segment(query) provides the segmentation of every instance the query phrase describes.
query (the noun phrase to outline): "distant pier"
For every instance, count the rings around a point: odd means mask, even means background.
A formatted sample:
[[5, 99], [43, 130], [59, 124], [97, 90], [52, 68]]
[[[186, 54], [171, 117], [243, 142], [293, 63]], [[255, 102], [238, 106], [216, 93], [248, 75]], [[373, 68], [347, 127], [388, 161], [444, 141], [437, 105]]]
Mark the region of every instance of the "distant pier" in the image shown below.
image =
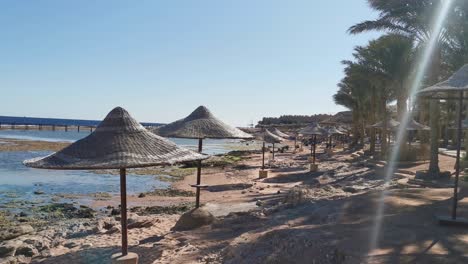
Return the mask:
[[[49, 130], [54, 131], [59, 130], [67, 132], [69, 131], [86, 132], [90, 132], [94, 131], [101, 121], [94, 120], [82, 120], [66, 119], [48, 118], [26, 117], [0, 116], [0, 129], [23, 130]], [[158, 123], [140, 123], [145, 127], [158, 127], [164, 124]]]

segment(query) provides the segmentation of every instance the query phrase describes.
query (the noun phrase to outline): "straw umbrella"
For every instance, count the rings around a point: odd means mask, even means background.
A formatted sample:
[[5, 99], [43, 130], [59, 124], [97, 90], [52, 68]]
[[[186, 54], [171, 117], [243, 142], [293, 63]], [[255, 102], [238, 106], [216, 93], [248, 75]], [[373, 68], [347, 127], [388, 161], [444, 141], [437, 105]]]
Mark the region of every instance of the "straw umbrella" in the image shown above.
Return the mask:
[[[273, 133], [267, 129], [264, 133], [263, 136], [263, 144], [268, 143], [272, 144], [273, 149], [272, 154], [272, 158], [274, 161], [275, 155], [275, 143], [280, 143], [284, 141], [284, 138], [278, 136]], [[263, 147], [265, 147], [264, 145]], [[263, 152], [264, 154], [264, 151]]]
[[332, 136], [336, 135], [340, 135], [345, 134], [336, 128], [334, 127], [330, 127], [326, 129], [326, 133], [329, 137], [329, 148], [332, 149]]
[[311, 140], [313, 140], [312, 144], [311, 145], [311, 150], [312, 164], [315, 164], [316, 158], [316, 152], [317, 136], [319, 136], [326, 135], [326, 131], [319, 124], [315, 123], [313, 124], [308, 126], [299, 131], [299, 135], [300, 134], [308, 136], [311, 136]]
[[266, 143], [272, 144], [273, 146], [273, 160], [274, 158], [275, 149], [274, 147], [275, 143], [281, 143], [284, 139], [275, 135], [268, 130], [265, 130], [261, 135], [261, 140], [263, 141], [262, 148], [262, 166], [260, 171], [259, 172], [259, 178], [267, 178], [268, 176], [268, 171], [265, 171], [265, 155]]
[[274, 129], [270, 130], [270, 132], [279, 137], [286, 139], [290, 138], [290, 135], [289, 135], [285, 133], [284, 133], [278, 129], [276, 128], [272, 128]]
[[122, 251], [121, 257], [128, 256], [127, 223], [126, 184], [126, 169], [130, 168], [145, 167], [178, 163], [205, 159], [207, 156], [177, 146], [175, 143], [151, 133], [136, 121], [127, 111], [120, 107], [117, 107], [112, 110], [94, 131], [88, 136], [78, 141], [59, 151], [48, 156], [24, 161], [25, 166], [42, 169], [75, 170], [116, 169], [120, 169], [121, 213], [122, 237]]
[[[420, 123], [419, 123], [413, 119], [411, 119], [408, 124], [406, 128], [405, 129], [410, 132], [417, 131], [429, 131], [430, 129], [431, 128], [427, 126]], [[408, 137], [408, 142], [411, 147], [411, 139], [412, 138]]]
[[468, 221], [457, 217], [458, 195], [458, 187], [460, 171], [460, 157], [462, 136], [463, 100], [468, 98], [464, 98], [464, 93], [468, 91], [468, 63], [452, 75], [449, 79], [419, 91], [418, 95], [426, 98], [438, 100], [444, 99], [445, 100], [458, 100], [457, 134], [457, 149], [455, 171], [455, 179], [453, 199], [452, 210], [451, 217], [443, 217], [439, 218], [439, 224], [468, 225]]
[[[165, 137], [198, 139], [198, 152], [201, 153], [203, 148], [203, 139], [207, 138], [218, 139], [249, 139], [254, 137], [238, 129], [230, 126], [218, 119], [204, 106], [200, 106], [187, 117], [161, 127], [155, 132]], [[205, 187], [201, 185], [201, 161], [199, 160], [197, 168], [197, 183], [191, 187], [196, 188], [196, 207], [200, 207], [200, 188]]]
[[383, 129], [385, 128], [390, 130], [391, 129], [395, 129], [399, 127], [400, 123], [397, 121], [391, 118], [387, 120], [386, 124], [384, 124], [384, 121], [381, 121], [374, 124], [369, 127]]

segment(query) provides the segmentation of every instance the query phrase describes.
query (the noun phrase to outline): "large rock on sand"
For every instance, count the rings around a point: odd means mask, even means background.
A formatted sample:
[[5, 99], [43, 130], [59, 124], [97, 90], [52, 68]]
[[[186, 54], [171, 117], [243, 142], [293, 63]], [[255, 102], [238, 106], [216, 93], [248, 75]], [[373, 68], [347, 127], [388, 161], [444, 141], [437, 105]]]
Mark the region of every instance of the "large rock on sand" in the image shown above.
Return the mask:
[[176, 231], [191, 230], [206, 225], [208, 225], [214, 222], [215, 218], [211, 213], [204, 209], [200, 208], [195, 208], [184, 214], [183, 214], [172, 229], [172, 230]]
[[20, 226], [15, 226], [8, 228], [6, 228], [0, 231], [0, 241], [8, 240], [11, 239], [27, 234], [31, 234], [35, 232], [34, 228], [32, 226], [28, 225], [18, 225]]

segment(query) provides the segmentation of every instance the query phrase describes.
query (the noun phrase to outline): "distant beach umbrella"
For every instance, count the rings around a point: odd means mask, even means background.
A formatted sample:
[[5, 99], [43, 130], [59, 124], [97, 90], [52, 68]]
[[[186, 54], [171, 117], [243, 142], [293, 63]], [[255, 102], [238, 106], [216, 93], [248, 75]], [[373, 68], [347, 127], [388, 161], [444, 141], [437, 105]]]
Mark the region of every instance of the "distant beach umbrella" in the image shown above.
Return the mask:
[[[204, 138], [221, 139], [251, 139], [253, 136], [238, 129], [230, 126], [218, 119], [204, 106], [200, 106], [192, 112], [189, 116], [174, 122], [158, 128], [155, 132], [160, 135], [166, 137], [198, 139], [198, 152], [202, 152]], [[202, 188], [201, 181], [201, 161], [199, 161], [197, 171], [197, 181], [196, 185], [192, 185], [192, 187], [196, 188], [196, 207], [200, 207], [200, 188]]]
[[468, 223], [462, 219], [457, 219], [458, 193], [458, 187], [460, 171], [460, 157], [462, 136], [463, 128], [462, 124], [463, 114], [463, 100], [468, 99], [464, 97], [464, 93], [468, 92], [468, 63], [456, 72], [448, 79], [418, 92], [419, 96], [438, 100], [442, 99], [449, 100], [458, 100], [457, 134], [457, 152], [456, 156], [454, 193], [453, 198], [453, 202], [451, 218], [440, 218], [439, 221], [442, 224], [461, 224], [468, 225]]
[[179, 147], [174, 143], [150, 132], [141, 125], [124, 109], [120, 107], [115, 107], [89, 136], [77, 141], [65, 148], [48, 156], [24, 161], [25, 166], [42, 169], [75, 170], [116, 169], [120, 169], [121, 211], [122, 237], [122, 256], [128, 255], [127, 222], [126, 183], [126, 169], [131, 168], [146, 167], [160, 165], [165, 165], [205, 159], [208, 157], [184, 148]]
[[329, 147], [331, 150], [332, 146], [332, 137], [337, 135], [341, 135], [346, 134], [342, 132], [335, 127], [333, 126], [332, 126], [325, 129], [327, 136], [328, 134], [329, 140]]
[[263, 139], [262, 158], [262, 170], [264, 170], [264, 159], [265, 147], [265, 143], [273, 144], [272, 145], [273, 150], [272, 153], [272, 158], [274, 161], [275, 155], [275, 143], [280, 143], [284, 141], [284, 139], [274, 134], [267, 129], [263, 133]]
[[373, 128], [384, 129], [386, 126], [387, 130], [397, 129], [399, 126], [400, 124], [401, 123], [391, 118], [386, 121], [386, 125], [384, 122], [385, 121], [381, 121], [369, 126], [369, 127]]
[[425, 131], [431, 130], [429, 126], [424, 125], [420, 123], [419, 123], [413, 119], [412, 118], [409, 122], [407, 128], [406, 126], [406, 130], [411, 131], [420, 131], [427, 130]]
[[285, 139], [289, 139], [290, 137], [290, 135], [289, 135], [285, 133], [284, 133], [277, 128], [274, 128], [270, 130], [270, 132], [277, 136], [278, 136]]
[[253, 138], [253, 136], [240, 130], [240, 129], [228, 125], [217, 118], [204, 106], [200, 106], [189, 115], [185, 118], [163, 126], [157, 129], [156, 133], [164, 137], [185, 138], [201, 139], [205, 138], [220, 139], [248, 139]]
[[311, 140], [313, 141], [311, 145], [311, 155], [313, 159], [312, 163], [315, 164], [316, 158], [316, 152], [317, 136], [322, 136], [327, 135], [327, 131], [320, 126], [319, 124], [315, 123], [314, 123], [300, 130], [299, 129], [299, 134], [301, 134], [305, 136], [310, 136]]

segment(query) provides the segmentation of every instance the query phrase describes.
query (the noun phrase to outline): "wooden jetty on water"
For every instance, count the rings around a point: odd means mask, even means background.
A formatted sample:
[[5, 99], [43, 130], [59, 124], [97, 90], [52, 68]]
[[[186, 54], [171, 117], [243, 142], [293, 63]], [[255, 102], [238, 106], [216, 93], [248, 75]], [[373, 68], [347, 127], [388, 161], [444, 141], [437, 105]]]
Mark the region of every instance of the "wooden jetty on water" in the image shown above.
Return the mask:
[[[57, 118], [48, 118], [26, 117], [0, 116], [0, 129], [10, 129], [14, 130], [18, 129], [27, 130], [31, 129], [40, 130], [63, 130], [67, 132], [70, 130], [83, 131], [89, 131], [91, 132], [99, 125], [100, 121], [94, 120], [61, 119]], [[158, 127], [164, 124], [158, 123], [151, 123], [145, 122], [141, 124], [145, 127]]]

